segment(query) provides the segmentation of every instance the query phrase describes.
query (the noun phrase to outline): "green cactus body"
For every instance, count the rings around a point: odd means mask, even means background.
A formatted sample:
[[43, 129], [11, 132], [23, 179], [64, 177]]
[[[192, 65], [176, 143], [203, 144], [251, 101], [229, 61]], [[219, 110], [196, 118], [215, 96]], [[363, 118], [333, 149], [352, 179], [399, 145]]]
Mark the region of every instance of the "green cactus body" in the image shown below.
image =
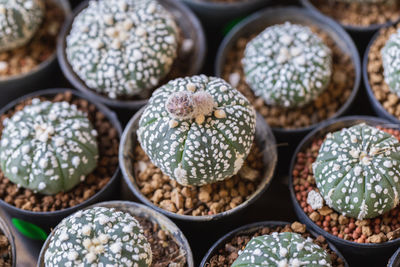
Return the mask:
[[23, 46], [29, 41], [36, 32], [41, 24], [44, 16], [44, 4], [42, 0], [0, 0], [0, 52], [2, 52]]
[[63, 220], [56, 228], [50, 240], [49, 245], [45, 252], [44, 261], [46, 267], [69, 266], [76, 266], [87, 267], [96, 266], [147, 267], [151, 265], [152, 259], [152, 254], [150, 245], [143, 232], [142, 228], [136, 219], [129, 214], [111, 208], [99, 207], [95, 207], [78, 212]]
[[314, 176], [319, 190], [327, 205], [339, 212], [343, 215], [359, 219], [369, 218], [373, 218], [386, 212], [396, 207], [399, 202], [400, 182], [399, 184], [400, 170], [400, 143], [395, 137], [376, 128], [365, 124], [359, 124], [327, 135], [325, 140], [321, 147], [316, 161], [313, 165]]
[[31, 105], [25, 106], [23, 110], [16, 112], [11, 118], [4, 121], [0, 147], [0, 162], [1, 168], [6, 177], [16, 184], [43, 194], [54, 194], [71, 189], [81, 181], [96, 168], [98, 156], [97, 135], [86, 115], [74, 106], [66, 102], [58, 102], [54, 103], [47, 101], [42, 102], [38, 99], [33, 99]]
[[172, 81], [155, 91], [141, 117], [137, 133], [140, 144], [153, 163], [165, 173], [182, 185], [204, 185], [229, 178], [238, 172], [249, 153], [254, 140], [256, 121], [255, 111], [246, 98], [222, 79], [202, 75], [177, 79]]
[[106, 95], [112, 99], [123, 96], [147, 96], [152, 88], [159, 84], [160, 80], [168, 74], [177, 55], [178, 41], [178, 29], [173, 17], [157, 0], [103, 0], [95, 1], [91, 0], [87, 8], [76, 16], [66, 40], [66, 53], [69, 62], [75, 72], [90, 88]]
[[257, 266], [296, 267], [304, 266], [311, 267], [320, 267], [324, 266], [328, 267], [332, 266], [329, 254], [316, 244], [313, 243], [311, 238], [306, 239], [296, 233], [287, 232], [281, 233], [276, 232], [269, 235], [260, 236], [251, 239], [243, 251], [239, 255], [238, 259], [232, 264], [232, 267], [259, 267]]
[[400, 97], [400, 29], [396, 33], [392, 34], [381, 51], [383, 68], [384, 68], [384, 75], [385, 81], [388, 85], [391, 91], [396, 94]]
[[330, 81], [332, 70], [332, 66], [331, 51], [323, 42], [319, 37], [312, 33], [310, 29], [305, 26], [287, 23], [286, 24], [270, 26], [247, 44], [244, 56], [242, 60], [246, 81], [253, 91], [255, 95], [263, 98], [266, 104], [275, 106], [279, 106], [289, 108], [303, 106], [318, 97], [327, 87]]

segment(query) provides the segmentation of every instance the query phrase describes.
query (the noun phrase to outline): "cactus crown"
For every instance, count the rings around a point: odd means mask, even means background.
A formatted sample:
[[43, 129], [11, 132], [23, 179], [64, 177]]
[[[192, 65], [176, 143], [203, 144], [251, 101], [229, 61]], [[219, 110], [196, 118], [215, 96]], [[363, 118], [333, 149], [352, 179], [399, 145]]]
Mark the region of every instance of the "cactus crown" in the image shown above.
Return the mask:
[[143, 230], [137, 220], [127, 213], [116, 210], [112, 208], [98, 207], [93, 207], [76, 213], [65, 219], [56, 227], [52, 236], [44, 257], [45, 267], [66, 266], [130, 266], [147, 267], [151, 265], [152, 259], [152, 254], [150, 245], [143, 233]]
[[254, 139], [256, 119], [254, 110], [246, 98], [222, 79], [202, 75], [173, 80], [155, 91], [141, 117], [137, 133], [139, 142], [146, 153], [155, 165], [177, 182], [184, 185], [203, 185], [229, 178], [238, 172], [249, 153]]
[[311, 238], [304, 239], [300, 234], [288, 232], [279, 233], [275, 232], [270, 235], [259, 236], [251, 239], [239, 256], [237, 260], [232, 265], [232, 267], [250, 267], [273, 266], [282, 267], [291, 266], [332, 266], [329, 254], [316, 244], [313, 243]]
[[385, 81], [388, 85], [391, 91], [396, 94], [400, 97], [400, 73], [399, 75], [400, 69], [400, 29], [396, 33], [392, 34], [381, 51], [383, 68], [384, 68], [384, 75]]
[[325, 45], [321, 39], [317, 36], [306, 26], [297, 25], [287, 22], [284, 24], [271, 26], [267, 28], [260, 34], [247, 44], [244, 57], [242, 61], [246, 79], [246, 81], [253, 91], [256, 96], [262, 97], [267, 104], [277, 106], [288, 107], [299, 107], [304, 105], [315, 99], [329, 84], [332, 71], [332, 62], [330, 49]]
[[374, 127], [363, 124], [359, 124], [333, 133], [329, 133], [321, 147], [316, 161], [313, 165], [314, 176], [316, 181], [317, 186], [327, 205], [339, 212], [343, 215], [359, 219], [369, 218], [373, 218], [390, 210], [396, 206], [399, 202], [400, 182], [399, 184], [400, 170], [400, 143], [395, 137]]
[[58, 102], [54, 103], [47, 101], [42, 102], [38, 99], [33, 99], [31, 105], [25, 106], [22, 110], [17, 112], [9, 119], [4, 120], [4, 127], [2, 134], [0, 148], [0, 166], [6, 177], [20, 186], [45, 194], [54, 194], [71, 189], [96, 168], [98, 156], [97, 135], [86, 115], [77, 109], [77, 107], [66, 102]]
[[95, 1], [91, 0], [87, 8], [76, 16], [66, 42], [66, 52], [69, 63], [77, 74], [90, 88], [106, 95], [111, 98], [116, 98], [122, 96], [129, 96], [148, 95], [150, 89], [154, 88], [169, 72], [173, 62], [177, 55], [178, 39], [178, 29], [173, 17], [157, 0], [103, 0]]
[[0, 0], [0, 52], [2, 52], [23, 46], [29, 41], [36, 32], [41, 24], [44, 16], [44, 4], [42, 0]]

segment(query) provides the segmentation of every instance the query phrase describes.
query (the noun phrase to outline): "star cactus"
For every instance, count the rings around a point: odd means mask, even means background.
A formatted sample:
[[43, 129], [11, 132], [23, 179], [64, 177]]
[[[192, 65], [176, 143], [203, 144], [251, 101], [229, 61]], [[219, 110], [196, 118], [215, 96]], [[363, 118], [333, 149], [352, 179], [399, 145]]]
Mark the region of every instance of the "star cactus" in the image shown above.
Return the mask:
[[400, 29], [396, 33], [392, 34], [381, 51], [385, 82], [387, 83], [391, 91], [396, 94], [400, 97], [400, 38]]

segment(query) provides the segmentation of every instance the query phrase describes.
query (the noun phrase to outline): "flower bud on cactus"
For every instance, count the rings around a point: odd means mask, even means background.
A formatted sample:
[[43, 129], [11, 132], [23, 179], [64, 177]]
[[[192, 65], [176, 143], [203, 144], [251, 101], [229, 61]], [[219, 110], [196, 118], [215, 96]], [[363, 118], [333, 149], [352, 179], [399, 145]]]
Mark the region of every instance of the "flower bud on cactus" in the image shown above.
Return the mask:
[[66, 102], [59, 102], [53, 103], [48, 101], [42, 102], [38, 99], [34, 99], [30, 105], [15, 113], [11, 118], [4, 121], [4, 128], [2, 132], [0, 148], [0, 160], [1, 168], [6, 177], [16, 184], [43, 194], [55, 194], [72, 189], [76, 185], [85, 179], [86, 175], [90, 173], [96, 168], [98, 156], [97, 135], [86, 115], [74, 106]]
[[292, 267], [305, 266], [325, 266], [330, 267], [332, 266], [329, 254], [316, 244], [314, 244], [310, 238], [306, 239], [296, 233], [287, 232], [279, 233], [275, 232], [270, 235], [259, 236], [251, 239], [245, 248], [240, 254], [238, 258], [232, 265], [232, 267], [254, 267], [269, 266], [284, 267], [288, 266]]
[[385, 81], [388, 85], [391, 91], [396, 94], [400, 97], [400, 29], [396, 33], [392, 34], [381, 51], [383, 68], [384, 68], [384, 75]]
[[45, 267], [68, 266], [114, 266], [129, 267], [127, 266], [147, 267], [151, 265], [152, 259], [152, 254], [150, 245], [143, 233], [143, 230], [137, 220], [129, 214], [111, 208], [100, 207], [96, 207], [77, 212], [63, 220], [56, 228], [44, 255]]
[[315, 163], [313, 165], [314, 176], [316, 181], [317, 186], [327, 205], [339, 212], [343, 215], [359, 219], [373, 218], [391, 210], [398, 205], [399, 201], [400, 183], [399, 184], [400, 170], [400, 143], [395, 137], [374, 127], [364, 124], [360, 124], [327, 135], [326, 139], [322, 145]]
[[23, 46], [31, 39], [38, 29], [42, 22], [45, 10], [43, 0], [0, 0], [0, 52], [2, 52]]
[[177, 55], [178, 41], [178, 29], [173, 17], [157, 0], [103, 0], [95, 1], [91, 0], [87, 8], [76, 16], [66, 42], [66, 52], [68, 60], [74, 71], [90, 88], [106, 95], [111, 98], [115, 98], [123, 96], [147, 96], [152, 88], [159, 84], [160, 80], [168, 74]]
[[247, 83], [254, 92], [255, 95], [263, 98], [266, 104], [275, 106], [279, 106], [288, 108], [295, 107], [300, 107], [310, 102], [320, 95], [327, 87], [330, 81], [332, 70], [332, 64], [331, 51], [323, 42], [319, 37], [312, 33], [308, 27], [299, 25], [292, 24], [288, 23], [268, 27], [260, 34], [247, 44], [244, 57], [242, 61]]
[[137, 133], [140, 144], [153, 163], [165, 173], [182, 185], [203, 185], [226, 179], [236, 174], [242, 166], [250, 151], [254, 139], [256, 122], [255, 111], [246, 98], [222, 79], [202, 75], [173, 80], [155, 91], [141, 117]]

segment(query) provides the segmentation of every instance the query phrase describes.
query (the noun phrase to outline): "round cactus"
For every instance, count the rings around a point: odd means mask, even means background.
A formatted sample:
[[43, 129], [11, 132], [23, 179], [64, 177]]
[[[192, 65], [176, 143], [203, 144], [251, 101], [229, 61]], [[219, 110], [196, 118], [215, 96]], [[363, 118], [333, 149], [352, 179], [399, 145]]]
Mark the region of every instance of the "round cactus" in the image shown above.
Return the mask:
[[255, 95], [263, 98], [266, 104], [275, 106], [279, 106], [288, 108], [295, 107], [300, 107], [312, 101], [326, 89], [330, 81], [332, 70], [332, 64], [331, 51], [323, 42], [319, 37], [312, 33], [308, 27], [299, 25], [291, 24], [288, 21], [286, 24], [270, 26], [247, 44], [243, 60], [242, 60], [246, 81], [253, 91]]
[[11, 118], [4, 121], [0, 147], [0, 160], [1, 168], [6, 177], [18, 185], [44, 194], [54, 194], [71, 189], [81, 181], [96, 168], [98, 156], [97, 135], [86, 115], [74, 106], [66, 102], [58, 102], [54, 103], [47, 101], [42, 102], [38, 99], [33, 99], [32, 104], [24, 107], [21, 111], [16, 112]]
[[178, 29], [173, 17], [157, 0], [103, 0], [95, 1], [91, 0], [87, 8], [76, 16], [66, 40], [66, 53], [68, 60], [74, 71], [86, 84], [90, 88], [104, 94], [113, 99], [122, 96], [148, 96], [153, 88], [168, 74], [177, 55], [178, 41]]
[[49, 245], [45, 252], [44, 259], [46, 267], [67, 266], [122, 266], [120, 267], [129, 266], [147, 267], [151, 265], [152, 259], [152, 254], [150, 245], [143, 233], [143, 230], [137, 220], [129, 214], [111, 208], [99, 207], [95, 207], [78, 212], [63, 220], [56, 228], [50, 240]]
[[255, 134], [256, 118], [254, 110], [246, 98], [222, 79], [202, 75], [177, 79], [172, 81], [155, 91], [141, 117], [137, 133], [140, 144], [153, 163], [165, 173], [182, 185], [203, 185], [226, 179], [236, 174], [243, 164], [251, 149]]
[[363, 124], [359, 124], [327, 135], [325, 140], [321, 147], [316, 161], [313, 165], [314, 176], [319, 190], [327, 205], [331, 207], [343, 215], [359, 219], [369, 218], [373, 218], [386, 212], [397, 206], [399, 202], [400, 182], [399, 184], [400, 170], [400, 143], [395, 137], [374, 127]]
[[44, 4], [42, 0], [0, 0], [0, 52], [2, 52], [16, 48], [25, 45], [32, 37], [36, 32], [41, 24], [44, 16]]
[[270, 235], [259, 236], [251, 239], [245, 248], [240, 254], [238, 258], [232, 265], [232, 267], [247, 267], [270, 266], [275, 266], [279, 267], [284, 266], [325, 266], [330, 267], [332, 266], [329, 254], [316, 244], [313, 243], [311, 238], [304, 239], [300, 234], [288, 232], [279, 233], [275, 232]]
[[383, 68], [384, 68], [384, 75], [385, 81], [388, 85], [391, 91], [396, 94], [400, 97], [400, 29], [396, 33], [392, 34], [381, 51]]

